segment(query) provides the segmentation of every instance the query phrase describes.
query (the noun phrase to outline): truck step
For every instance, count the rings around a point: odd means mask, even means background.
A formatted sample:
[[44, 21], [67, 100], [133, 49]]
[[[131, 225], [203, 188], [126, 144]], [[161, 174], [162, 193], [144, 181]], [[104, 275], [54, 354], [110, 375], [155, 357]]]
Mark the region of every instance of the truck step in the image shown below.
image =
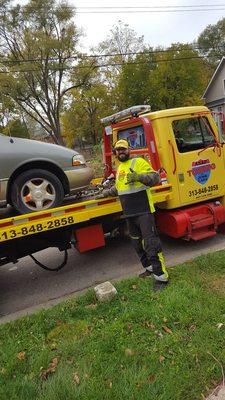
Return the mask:
[[208, 226], [208, 227], [212, 225], [213, 227], [214, 223], [214, 219], [212, 214], [201, 214], [194, 216], [190, 217], [190, 223], [193, 230], [197, 229]]
[[212, 237], [216, 235], [216, 231], [214, 230], [198, 230], [200, 231], [195, 231], [191, 233], [191, 239], [195, 241], [197, 241], [205, 238]]

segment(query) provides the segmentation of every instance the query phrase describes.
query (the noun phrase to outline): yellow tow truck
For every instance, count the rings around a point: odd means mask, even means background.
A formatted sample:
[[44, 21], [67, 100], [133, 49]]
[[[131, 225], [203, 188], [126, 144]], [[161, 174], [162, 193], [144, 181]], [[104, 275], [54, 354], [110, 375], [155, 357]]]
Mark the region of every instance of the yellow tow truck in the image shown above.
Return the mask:
[[[160, 231], [174, 238], [183, 238], [187, 240], [198, 240], [215, 235], [218, 229], [223, 230], [225, 226], [225, 157], [223, 137], [219, 136], [218, 129], [208, 108], [201, 106], [184, 107], [151, 112], [150, 107], [145, 105], [132, 107], [102, 119], [103, 129], [103, 161], [106, 166], [104, 180], [109, 182], [115, 175], [117, 161], [113, 153], [113, 143], [119, 139], [127, 139], [130, 145], [132, 155], [144, 157], [150, 161], [154, 169], [160, 172], [161, 184], [151, 188], [156, 208], [156, 217], [157, 225]], [[0, 219], [0, 266], [10, 262], [15, 262], [20, 258], [49, 247], [56, 247], [65, 251], [74, 245], [80, 253], [105, 245], [104, 234], [121, 226], [123, 222], [120, 202], [118, 198], [110, 198], [94, 200], [87, 197], [71, 204], [43, 211]], [[92, 187], [98, 187], [99, 180], [93, 180]]]

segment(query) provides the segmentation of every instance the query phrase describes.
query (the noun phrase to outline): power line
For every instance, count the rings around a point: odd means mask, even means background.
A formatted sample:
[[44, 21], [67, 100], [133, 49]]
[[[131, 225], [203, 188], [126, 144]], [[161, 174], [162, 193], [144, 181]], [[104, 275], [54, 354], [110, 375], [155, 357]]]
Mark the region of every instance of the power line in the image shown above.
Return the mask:
[[221, 11], [225, 10], [225, 7], [221, 8], [212, 8], [198, 9], [194, 8], [186, 9], [170, 9], [158, 10], [154, 9], [148, 10], [150, 9], [142, 10], [138, 9], [134, 10], [121, 10], [115, 11], [113, 10], [109, 11], [105, 10], [101, 11], [82, 11], [76, 10], [76, 14], [119, 14], [124, 13], [128, 14], [137, 13], [171, 13], [190, 12], [200, 12], [217, 11]]
[[[93, 69], [99, 68], [103, 68], [117, 66], [134, 65], [145, 64], [149, 64], [149, 61], [127, 61], [129, 62], [121, 63], [122, 62], [115, 63], [101, 64], [92, 66]], [[214, 57], [215, 56], [199, 56], [195, 56], [187, 57], [183, 57], [167, 59], [155, 60], [151, 60], [151, 63], [158, 64], [158, 63], [167, 62], [182, 61], [187, 60], [202, 59], [206, 59]], [[25, 70], [4, 71], [0, 71], [0, 74], [26, 73], [31, 72], [39, 72], [39, 70], [37, 69], [23, 69]], [[49, 70], [54, 71], [58, 71], [62, 70], [67, 71], [65, 70], [81, 69], [85, 69], [90, 67], [88, 66], [79, 66], [75, 67], [69, 66], [71, 67], [67, 67], [49, 68]]]
[[221, 3], [217, 4], [211, 4], [189, 5], [178, 5], [156, 6], [146, 6], [142, 5], [138, 6], [129, 6], [131, 5], [125, 6], [80, 6], [77, 7], [66, 5], [62, 7], [65, 9], [75, 10], [76, 14], [104, 14], [127, 13], [161, 13], [192, 12], [198, 12], [217, 11], [221, 11], [225, 10], [225, 3]]
[[[98, 58], [120, 56], [128, 56], [158, 54], [163, 53], [167, 53], [181, 51], [200, 51], [202, 50], [207, 51], [214, 50], [216, 49], [196, 46], [194, 46], [191, 44], [187, 44], [188, 48], [182, 47], [177, 47], [173, 49], [172, 48], [155, 50], [148, 50], [140, 52], [133, 52], [115, 53], [95, 54], [85, 55], [81, 56], [73, 55], [67, 57], [66, 56], [64, 61], [69, 60], [81, 60], [91, 58]], [[28, 58], [26, 59], [8, 60], [0, 59], [0, 63], [5, 64], [23, 63], [38, 62], [46, 62], [46, 58]], [[58, 61], [58, 58], [54, 57], [49, 57], [48, 60], [51, 61]], [[219, 45], [216, 48], [217, 52], [219, 49], [224, 50], [225, 46]]]
[[72, 8], [79, 9], [118, 9], [122, 8], [133, 9], [139, 8], [156, 9], [176, 8], [188, 8], [211, 7], [216, 7], [225, 6], [225, 4], [219, 3], [221, 4], [209, 4], [189, 5], [177, 5], [157, 6], [113, 6], [82, 6], [74, 7]]

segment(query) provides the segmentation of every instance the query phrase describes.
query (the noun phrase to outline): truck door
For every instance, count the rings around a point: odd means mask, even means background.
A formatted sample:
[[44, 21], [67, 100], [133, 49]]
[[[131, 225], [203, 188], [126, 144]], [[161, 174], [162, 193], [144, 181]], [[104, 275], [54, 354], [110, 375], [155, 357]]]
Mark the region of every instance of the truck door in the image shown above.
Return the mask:
[[176, 176], [180, 201], [180, 205], [187, 205], [219, 197], [222, 193], [224, 186], [224, 162], [222, 153], [215, 134], [207, 116], [208, 115], [197, 116], [178, 116], [171, 119], [171, 127], [173, 140], [171, 144], [173, 148], [173, 157], [174, 165], [173, 172]]

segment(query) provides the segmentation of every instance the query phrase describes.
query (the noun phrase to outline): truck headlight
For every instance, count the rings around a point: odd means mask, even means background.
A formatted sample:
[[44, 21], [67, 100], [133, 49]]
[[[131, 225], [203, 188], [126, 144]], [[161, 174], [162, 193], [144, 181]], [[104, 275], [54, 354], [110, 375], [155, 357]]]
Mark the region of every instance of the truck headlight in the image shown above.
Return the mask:
[[75, 166], [79, 166], [83, 165], [83, 167], [86, 163], [85, 160], [83, 156], [79, 154], [78, 154], [74, 156], [73, 155], [72, 161], [72, 165]]

